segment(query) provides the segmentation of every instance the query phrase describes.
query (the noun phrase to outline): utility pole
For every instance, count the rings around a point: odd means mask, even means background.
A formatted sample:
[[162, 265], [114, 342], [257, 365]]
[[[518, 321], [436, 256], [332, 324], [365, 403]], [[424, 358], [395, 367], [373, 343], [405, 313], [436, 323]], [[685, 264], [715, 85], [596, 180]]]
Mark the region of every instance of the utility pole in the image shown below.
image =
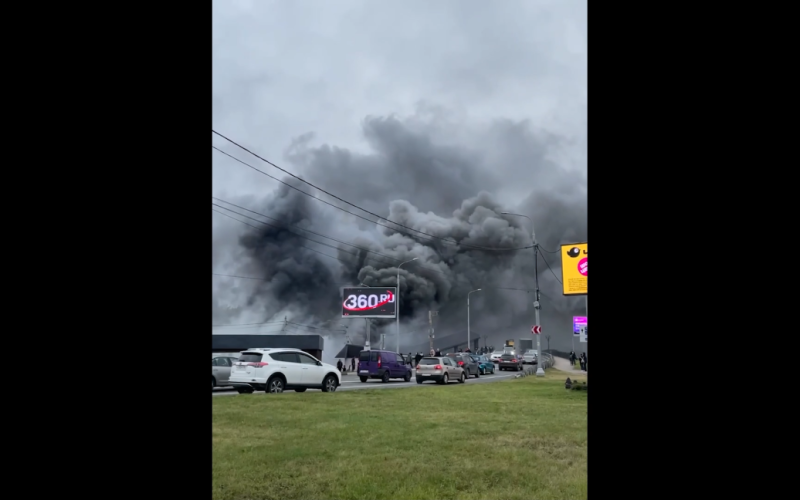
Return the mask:
[[[538, 258], [539, 246], [536, 238], [534, 225], [532, 219], [526, 215], [507, 212], [500, 212], [505, 215], [519, 216], [528, 219], [531, 225], [531, 236], [533, 245], [534, 255], [535, 292], [534, 306], [535, 310], [535, 324], [541, 327], [540, 320], [540, 315], [539, 311], [540, 307], [540, 293], [538, 279]], [[544, 371], [541, 366], [541, 363], [537, 363], [536, 377], [545, 376]], [[537, 352], [541, 354], [541, 348], [540, 335], [536, 335], [537, 343]]]
[[369, 350], [370, 346], [370, 334], [371, 336], [370, 327], [371, 325], [369, 319], [365, 318], [366, 328], [366, 333], [365, 350]]
[[433, 350], [434, 329], [433, 324], [433, 317], [437, 316], [439, 311], [435, 311], [429, 310], [429, 341], [430, 349]]
[[380, 349], [380, 350], [384, 350], [385, 346], [385, 334], [381, 334]]
[[288, 325], [288, 321], [286, 316], [285, 315], [284, 320], [280, 333], [283, 334], [285, 331]]
[[550, 352], [550, 341], [551, 335], [547, 334], [549, 335], [546, 335], [546, 338], [548, 346], [548, 352]]
[[[540, 325], [540, 310], [538, 274], [538, 244], [536, 241], [534, 232], [534, 249], [535, 263], [534, 267], [535, 279], [535, 299], [534, 303], [535, 313], [535, 321], [536, 325]], [[536, 377], [545, 376], [544, 370], [542, 368], [542, 363], [537, 363]], [[537, 343], [537, 353], [541, 354], [541, 346], [540, 339], [541, 335], [536, 335]]]

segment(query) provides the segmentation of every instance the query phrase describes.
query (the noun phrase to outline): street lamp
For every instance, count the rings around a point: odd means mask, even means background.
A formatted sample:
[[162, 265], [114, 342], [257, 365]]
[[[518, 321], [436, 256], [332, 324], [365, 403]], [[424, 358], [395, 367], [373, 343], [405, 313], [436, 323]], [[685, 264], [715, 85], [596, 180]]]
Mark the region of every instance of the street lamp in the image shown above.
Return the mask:
[[471, 338], [470, 333], [470, 302], [469, 295], [472, 293], [476, 292], [481, 291], [481, 289], [478, 289], [468, 292], [467, 304], [468, 316], [468, 322], [467, 341], [468, 339], [467, 346], [469, 350], [471, 344], [470, 343]]
[[[533, 222], [531, 218], [525, 215], [507, 212], [502, 212], [500, 214], [523, 217], [528, 219], [531, 225], [531, 236], [533, 244], [534, 256], [535, 293], [534, 310], [535, 308], [535, 321], [536, 325], [540, 325], [539, 308], [540, 310], [538, 275], [538, 244], [536, 240], [535, 232]], [[541, 366], [543, 365], [537, 362], [537, 367], [536, 376], [544, 376], [544, 371]], [[537, 341], [537, 352], [541, 355], [541, 348], [540, 335], [536, 335]]]
[[401, 263], [397, 268], [397, 287], [395, 301], [396, 299], [396, 345], [397, 349], [396, 352], [400, 352], [399, 346], [400, 342], [400, 338], [399, 331], [400, 327], [399, 302], [400, 284], [399, 280], [400, 276], [400, 269], [402, 265], [418, 260], [418, 258], [414, 258], [407, 261]]

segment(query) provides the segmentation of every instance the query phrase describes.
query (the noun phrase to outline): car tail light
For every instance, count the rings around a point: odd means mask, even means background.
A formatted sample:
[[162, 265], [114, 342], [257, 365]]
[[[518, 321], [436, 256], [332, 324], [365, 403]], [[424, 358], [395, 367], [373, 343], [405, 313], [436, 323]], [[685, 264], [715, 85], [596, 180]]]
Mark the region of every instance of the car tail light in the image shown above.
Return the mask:
[[265, 362], [251, 362], [253, 363], [248, 363], [249, 366], [253, 366], [259, 368], [260, 368], [269, 364]]
[[512, 359], [511, 362], [515, 362], [513, 363], [517, 362], [517, 359]]
[[377, 361], [377, 367], [380, 368], [381, 368], [381, 358], [379, 354]]
[[419, 370], [420, 369], [420, 365], [417, 365], [416, 368], [416, 370]]
[[463, 366], [464, 364], [464, 362], [462, 361], [458, 361], [458, 366]]
[[434, 369], [437, 370], [441, 370], [443, 369], [442, 365], [438, 365], [438, 364], [434, 366]]

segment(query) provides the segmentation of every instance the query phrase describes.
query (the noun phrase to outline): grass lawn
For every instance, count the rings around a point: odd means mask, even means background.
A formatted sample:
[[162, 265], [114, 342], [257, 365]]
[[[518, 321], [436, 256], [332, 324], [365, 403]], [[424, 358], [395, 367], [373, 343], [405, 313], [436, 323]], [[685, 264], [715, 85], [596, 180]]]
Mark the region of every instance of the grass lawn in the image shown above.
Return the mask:
[[[476, 499], [580, 500], [587, 497], [587, 392], [565, 390], [563, 384], [568, 375], [552, 368], [544, 378], [528, 377], [484, 384], [462, 384], [402, 389], [361, 390], [326, 394], [319, 391], [276, 395], [255, 394], [212, 398], [213, 494], [214, 500], [233, 499], [363, 499], [367, 500]], [[586, 376], [570, 376], [575, 380], [589, 380]]]

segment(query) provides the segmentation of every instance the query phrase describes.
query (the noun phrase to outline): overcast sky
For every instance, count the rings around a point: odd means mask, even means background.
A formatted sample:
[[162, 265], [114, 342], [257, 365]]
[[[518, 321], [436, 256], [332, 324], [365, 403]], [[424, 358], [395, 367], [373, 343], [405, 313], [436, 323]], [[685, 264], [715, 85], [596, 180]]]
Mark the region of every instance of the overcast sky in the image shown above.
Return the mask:
[[[215, 129], [250, 146], [279, 164], [292, 139], [312, 131], [314, 146], [328, 144], [363, 152], [368, 150], [360, 125], [365, 116], [412, 115], [423, 105], [442, 107], [469, 126], [480, 127], [495, 119], [529, 120], [531, 125], [556, 133], [574, 142], [563, 163], [585, 169], [587, 82], [587, 9], [585, 0], [505, 0], [494, 2], [467, 0], [340, 0], [218, 1], [213, 2], [213, 124]], [[214, 154], [214, 192], [229, 196], [273, 187], [275, 182]], [[510, 182], [496, 195], [521, 197], [527, 194]]]
[[[493, 2], [469, 0], [240, 0], [213, 2], [213, 128], [283, 167], [361, 206], [388, 215], [393, 200], [406, 200], [421, 211], [451, 217], [463, 201], [487, 190], [499, 204], [534, 216], [539, 242], [553, 248], [560, 242], [586, 238], [587, 0], [500, 0]], [[267, 201], [279, 184], [213, 151], [213, 196], [239, 200], [247, 196], [263, 210], [276, 210], [285, 218], [299, 209]], [[247, 227], [213, 214], [215, 272], [265, 272], [251, 263], [260, 259], [230, 247]], [[351, 242], [364, 227], [363, 221], [342, 219], [341, 213], [323, 207], [311, 217], [312, 226]], [[281, 178], [283, 174], [236, 150], [217, 136], [211, 139], [215, 145]], [[515, 262], [505, 283], [524, 287], [531, 272]], [[215, 289], [215, 300], [229, 304], [240, 303], [243, 291]], [[562, 300], [557, 280], [542, 269], [543, 291]], [[563, 328], [569, 328], [570, 306], [562, 304]], [[472, 276], [473, 282], [487, 266], [481, 264]], [[230, 281], [228, 287], [243, 287], [247, 284]], [[395, 251], [383, 241], [383, 253]], [[419, 222], [427, 232], [436, 227]]]

